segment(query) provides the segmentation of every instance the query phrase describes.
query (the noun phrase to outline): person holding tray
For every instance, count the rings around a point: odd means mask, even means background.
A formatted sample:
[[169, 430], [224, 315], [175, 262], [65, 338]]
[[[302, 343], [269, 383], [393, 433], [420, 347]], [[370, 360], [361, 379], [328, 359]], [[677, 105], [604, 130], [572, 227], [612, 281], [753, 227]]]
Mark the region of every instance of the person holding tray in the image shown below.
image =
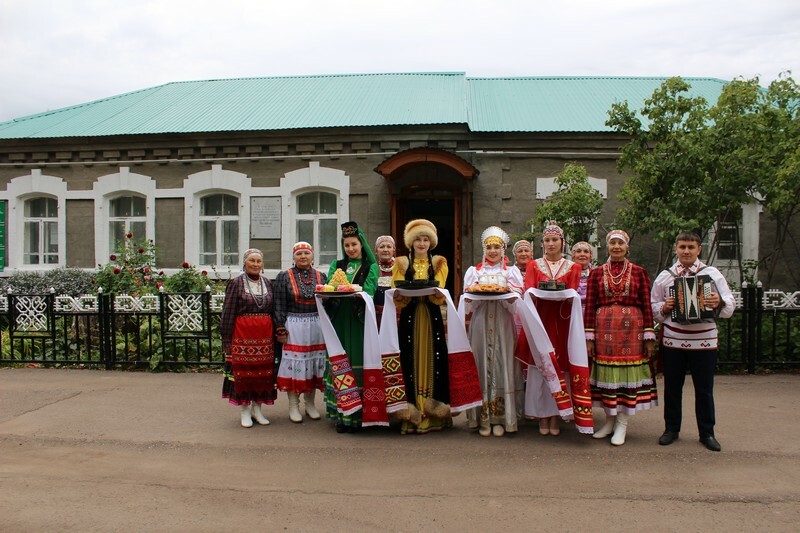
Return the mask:
[[[525, 289], [565, 290], [578, 288], [581, 272], [581, 266], [565, 258], [566, 240], [563, 230], [551, 220], [545, 228], [542, 235], [542, 245], [544, 256], [529, 263], [526, 270]], [[565, 377], [565, 383], [569, 383], [570, 362], [568, 348], [572, 300], [553, 300], [535, 299], [535, 306], [555, 352], [558, 367]], [[540, 371], [536, 368], [529, 367], [527, 378], [526, 404], [525, 409], [526, 414], [539, 419], [539, 432], [543, 435], [556, 435], [560, 433], [559, 420], [559, 411], [556, 399], [551, 394]], [[517, 351], [519, 357], [524, 360], [530, 357], [527, 339], [522, 334]]]
[[243, 255], [243, 273], [227, 284], [220, 324], [222, 348], [225, 355], [222, 397], [240, 408], [241, 426], [248, 428], [253, 426], [253, 418], [259, 425], [267, 425], [271, 422], [261, 412], [261, 404], [272, 405], [277, 396], [274, 371], [273, 306], [273, 291], [269, 280], [262, 275], [263, 255], [259, 249], [247, 249]]
[[[516, 432], [518, 428], [518, 412], [524, 400], [524, 393], [521, 369], [514, 359], [514, 348], [517, 335], [512, 307], [514, 299], [487, 298], [473, 299], [462, 297], [463, 305], [467, 306], [464, 313], [472, 313], [469, 329], [469, 338], [477, 366], [483, 398], [482, 406], [467, 411], [469, 428], [478, 428], [481, 436], [502, 436], [507, 432]], [[464, 278], [464, 284], [467, 294], [487, 291], [502, 295], [511, 292], [521, 294], [523, 283], [522, 276], [517, 266], [508, 266], [505, 252], [509, 239], [508, 234], [497, 226], [490, 226], [481, 235], [483, 258], [479, 264], [468, 269]]]
[[[405, 297], [395, 293], [395, 305], [400, 309], [399, 336], [400, 357], [410, 414], [401, 424], [401, 433], [425, 433], [451, 426], [448, 354], [448, 349], [440, 307], [446, 300], [441, 296]], [[438, 243], [437, 229], [430, 221], [423, 219], [409, 221], [404, 230], [404, 242], [409, 251], [409, 256], [396, 257], [392, 278], [393, 287], [414, 282], [424, 285], [435, 283], [444, 288], [449, 270], [446, 258], [431, 253]]]
[[[331, 264], [328, 276], [329, 283], [336, 279], [337, 270], [341, 270], [349, 283], [360, 286], [369, 296], [374, 296], [377, 286], [379, 271], [375, 258], [356, 222], [350, 221], [341, 225], [342, 233], [341, 242], [345, 257]], [[326, 301], [326, 308], [336, 333], [349, 357], [350, 366], [358, 387], [359, 392], [363, 392], [363, 380], [364, 302], [350, 298], [338, 298]], [[337, 433], [358, 431], [361, 427], [362, 412], [358, 411], [348, 415], [341, 414], [337, 408], [337, 399], [333, 384], [330, 365], [328, 365], [325, 374], [325, 390], [326, 416], [335, 421]]]
[[275, 323], [278, 341], [283, 346], [277, 378], [278, 389], [288, 393], [290, 421], [300, 423], [303, 419], [299, 406], [299, 394], [304, 395], [304, 410], [310, 419], [318, 421], [321, 417], [315, 406], [315, 393], [317, 389], [323, 390], [323, 379], [327, 356], [314, 294], [316, 286], [325, 283], [325, 275], [313, 268], [313, 249], [310, 243], [301, 241], [294, 244], [293, 249], [294, 266], [278, 274], [275, 280]]
[[605, 423], [592, 437], [599, 439], [611, 435], [611, 444], [617, 446], [625, 444], [629, 416], [658, 405], [657, 390], [650, 364], [654, 349], [655, 336], [650, 301], [650, 281], [647, 271], [628, 260], [629, 246], [629, 235], [621, 230], [613, 230], [605, 237], [609, 256], [607, 262], [590, 273], [587, 284], [587, 297], [584, 312], [587, 352], [593, 362], [590, 379], [592, 401], [595, 406], [602, 407], [606, 415]]

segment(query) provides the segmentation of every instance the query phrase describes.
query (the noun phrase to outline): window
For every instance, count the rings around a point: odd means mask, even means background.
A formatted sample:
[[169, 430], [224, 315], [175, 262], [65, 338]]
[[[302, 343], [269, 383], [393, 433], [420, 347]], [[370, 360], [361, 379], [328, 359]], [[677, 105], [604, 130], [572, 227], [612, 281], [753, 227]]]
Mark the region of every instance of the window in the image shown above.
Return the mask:
[[298, 241], [306, 241], [312, 244], [315, 250], [315, 259], [318, 265], [332, 264], [337, 259], [338, 229], [337, 195], [326, 192], [309, 192], [297, 196], [296, 230]]
[[733, 215], [729, 215], [720, 220], [718, 227], [718, 245], [717, 258], [721, 260], [734, 261], [738, 261], [740, 254], [741, 234], [740, 229], [739, 218], [741, 211]]
[[199, 260], [202, 265], [237, 265], [239, 256], [239, 201], [236, 196], [225, 194], [211, 194], [200, 199], [199, 235], [200, 244], [199, 251]]
[[146, 198], [139, 196], [123, 196], [111, 200], [109, 204], [109, 250], [113, 253], [119, 253], [125, 235], [129, 233], [133, 234], [133, 238], [137, 240], [146, 238]]
[[23, 263], [28, 265], [58, 264], [58, 207], [56, 198], [39, 197], [26, 200], [24, 204], [24, 240]]

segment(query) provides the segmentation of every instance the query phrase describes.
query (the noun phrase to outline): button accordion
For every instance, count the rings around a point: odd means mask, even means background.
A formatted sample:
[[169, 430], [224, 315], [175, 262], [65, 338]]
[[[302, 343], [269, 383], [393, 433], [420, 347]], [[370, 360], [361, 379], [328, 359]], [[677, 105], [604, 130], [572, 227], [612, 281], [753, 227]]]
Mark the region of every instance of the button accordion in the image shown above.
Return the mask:
[[696, 276], [676, 277], [673, 285], [669, 290], [669, 295], [675, 298], [675, 304], [670, 316], [674, 322], [682, 324], [698, 323], [708, 319], [713, 319], [715, 315], [714, 310], [706, 307], [705, 302], [714, 290], [714, 284], [710, 276], [706, 275], [694, 275]]

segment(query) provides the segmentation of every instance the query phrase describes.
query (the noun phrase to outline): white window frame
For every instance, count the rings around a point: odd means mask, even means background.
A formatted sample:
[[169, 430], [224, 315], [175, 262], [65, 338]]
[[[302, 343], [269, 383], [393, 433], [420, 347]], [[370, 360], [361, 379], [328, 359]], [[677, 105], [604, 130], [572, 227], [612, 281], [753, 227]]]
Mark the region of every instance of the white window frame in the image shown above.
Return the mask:
[[137, 240], [142, 237], [155, 241], [155, 208], [156, 182], [151, 177], [130, 172], [130, 167], [120, 167], [119, 172], [99, 177], [93, 186], [93, 193], [95, 204], [95, 264], [107, 264], [111, 255], [109, 230], [110, 226], [110, 204], [112, 200], [127, 196], [135, 196], [144, 197], [146, 206], [145, 223], [146, 236], [134, 236]]
[[[350, 219], [349, 208], [350, 178], [344, 171], [327, 167], [321, 167], [318, 161], [311, 161], [307, 167], [286, 173], [281, 180], [282, 212], [282, 233], [283, 237], [281, 241], [281, 269], [289, 269], [292, 265], [292, 246], [298, 241], [296, 204], [298, 196], [308, 192], [325, 192], [337, 195], [337, 226]], [[316, 268], [326, 272], [330, 264], [315, 264]]]
[[[23, 263], [27, 267], [40, 267], [48, 265], [58, 264], [60, 253], [60, 248], [58, 245], [58, 203], [57, 199], [49, 195], [39, 195], [37, 196], [28, 196], [23, 202], [23, 213], [27, 210], [25, 208], [29, 202], [42, 199], [52, 201], [55, 205], [55, 214], [52, 216], [31, 216], [23, 214]], [[55, 224], [56, 228], [56, 250], [55, 254], [47, 252], [44, 248], [47, 233], [44, 229], [50, 224]], [[36, 252], [26, 252], [27, 244], [27, 240], [29, 236], [28, 224], [37, 224], [37, 238], [38, 246]], [[35, 264], [27, 261], [28, 255], [36, 255], [39, 259]], [[44, 262], [45, 257], [55, 255], [56, 262]]]
[[[227, 194], [236, 197], [239, 203], [239, 215], [238, 254], [243, 253], [249, 246], [250, 197], [254, 195], [250, 180], [245, 174], [223, 169], [221, 165], [212, 165], [211, 169], [189, 175], [184, 182], [185, 220], [185, 260], [201, 269], [210, 270], [212, 265], [200, 263], [199, 239], [200, 235], [200, 199], [205, 196], [216, 194]], [[222, 265], [213, 265], [217, 267]]]
[[[9, 269], [26, 270], [46, 270], [55, 269], [66, 265], [66, 210], [65, 205], [67, 193], [67, 185], [63, 179], [54, 176], [42, 175], [41, 169], [33, 169], [30, 174], [13, 178], [7, 186], [8, 204], [9, 209], [8, 218], [8, 265]], [[57, 202], [57, 230], [58, 262], [53, 264], [24, 264], [24, 255], [25, 201], [39, 197], [54, 198]]]
[[[742, 261], [749, 260], [759, 260], [760, 222], [760, 215], [764, 208], [757, 200], [753, 201], [742, 205], [742, 215], [740, 225], [740, 252]], [[713, 257], [707, 257], [707, 252], [703, 254], [707, 259], [708, 264], [715, 266], [727, 279], [740, 279], [739, 260], [718, 259], [718, 249]], [[717, 230], [716, 223], [708, 232], [706, 239], [706, 245], [713, 242]]]
[[[300, 241], [298, 226], [298, 222], [306, 220], [313, 221], [314, 225], [313, 234], [314, 232], [314, 242], [311, 243], [314, 248], [316, 258], [321, 257], [315, 252], [321, 250], [321, 246], [319, 224], [321, 220], [333, 220], [338, 233], [339, 225], [339, 202], [338, 191], [320, 188], [316, 189], [306, 190], [295, 195], [294, 229], [296, 233], [295, 238], [295, 242]], [[301, 214], [297, 212], [299, 207], [299, 198], [304, 195], [309, 194], [314, 194], [316, 193], [332, 194], [336, 200], [336, 213], [330, 214]], [[334, 256], [338, 259], [338, 247], [334, 246]]]
[[[238, 255], [245, 250], [238, 249], [238, 241], [237, 248], [233, 262], [229, 264], [225, 264], [223, 259], [224, 240], [223, 223], [226, 222], [236, 221], [239, 227], [242, 223], [239, 211], [240, 198], [235, 195], [223, 192], [212, 192], [199, 197], [200, 211], [198, 215], [198, 236], [200, 240], [198, 242], [198, 257], [208, 254], [199, 248], [202, 241], [200, 226], [203, 222], [214, 222], [215, 227], [216, 259], [215, 265], [219, 268], [236, 267], [238, 264]], [[202, 215], [202, 203], [204, 200], [214, 196], [233, 198], [237, 208], [237, 215]]]

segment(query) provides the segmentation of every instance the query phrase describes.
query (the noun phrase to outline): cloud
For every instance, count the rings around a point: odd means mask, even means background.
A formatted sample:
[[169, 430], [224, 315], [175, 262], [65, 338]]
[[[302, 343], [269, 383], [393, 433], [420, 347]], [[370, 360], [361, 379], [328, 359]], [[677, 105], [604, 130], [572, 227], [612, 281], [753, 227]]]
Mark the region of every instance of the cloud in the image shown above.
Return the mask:
[[0, 32], [3, 36], [4, 68], [0, 92], [0, 121], [174, 81], [252, 76], [409, 71], [463, 71], [472, 76], [605, 75], [675, 75], [729, 78], [762, 74], [762, 82], [775, 78], [783, 70], [797, 67], [800, 44], [800, 5], [793, 1], [773, 0], [756, 4], [750, 1], [620, 0], [559, 2], [448, 0], [407, 0], [402, 3], [354, 0], [298, 0], [294, 1], [256, 0], [130, 0], [123, 2], [108, 0], [0, 0]]

